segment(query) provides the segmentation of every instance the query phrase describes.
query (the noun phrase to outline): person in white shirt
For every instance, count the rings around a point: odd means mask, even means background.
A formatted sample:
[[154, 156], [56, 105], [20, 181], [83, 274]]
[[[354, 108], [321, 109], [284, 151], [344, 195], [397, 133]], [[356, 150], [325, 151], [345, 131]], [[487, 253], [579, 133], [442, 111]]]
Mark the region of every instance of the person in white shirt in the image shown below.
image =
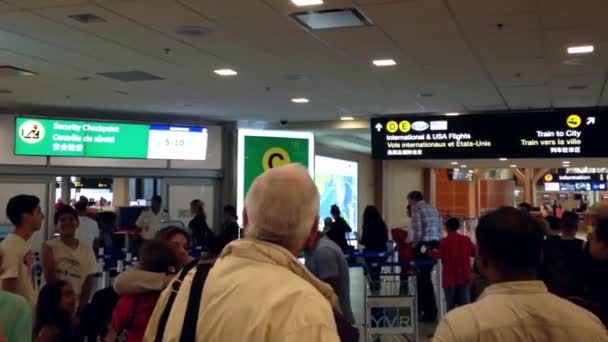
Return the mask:
[[75, 237], [79, 222], [77, 213], [71, 206], [62, 206], [55, 214], [54, 221], [60, 237], [44, 242], [42, 250], [42, 255], [43, 271], [47, 282], [51, 282], [57, 280], [62, 280], [70, 283], [78, 300], [78, 313], [89, 302], [94, 281], [93, 276], [97, 271], [97, 262], [91, 246], [80, 241]]
[[78, 213], [79, 226], [76, 232], [76, 237], [79, 241], [92, 247], [96, 246], [95, 245], [95, 241], [99, 239], [100, 232], [98, 223], [87, 215], [87, 210], [88, 204], [82, 201], [78, 201], [75, 205], [76, 212]]
[[168, 213], [162, 209], [162, 199], [159, 195], [154, 195], [151, 201], [151, 208], [141, 213], [136, 222], [136, 226], [141, 230], [141, 235], [143, 239], [148, 240], [153, 239], [155, 235], [161, 228], [161, 223], [169, 221]]
[[40, 201], [36, 196], [26, 195], [19, 195], [10, 199], [7, 205], [6, 213], [11, 222], [15, 225], [14, 233], [10, 234], [0, 244], [4, 256], [2, 263], [0, 278], [2, 282], [2, 289], [16, 294], [21, 296], [31, 304], [35, 306], [36, 300], [36, 294], [33, 281], [33, 273], [35, 258], [34, 250], [29, 241], [32, 235], [41, 228], [42, 222], [45, 217], [40, 207]]
[[591, 313], [568, 301], [549, 293], [545, 284], [537, 279], [538, 270], [542, 257], [544, 231], [542, 223], [527, 213], [510, 207], [504, 207], [483, 216], [479, 221], [476, 233], [478, 248], [478, 266], [491, 284], [475, 303], [460, 307], [447, 314], [438, 327], [433, 342], [509, 342], [548, 341], [555, 342], [570, 341], [593, 342], [608, 341], [607, 331], [598, 318]]

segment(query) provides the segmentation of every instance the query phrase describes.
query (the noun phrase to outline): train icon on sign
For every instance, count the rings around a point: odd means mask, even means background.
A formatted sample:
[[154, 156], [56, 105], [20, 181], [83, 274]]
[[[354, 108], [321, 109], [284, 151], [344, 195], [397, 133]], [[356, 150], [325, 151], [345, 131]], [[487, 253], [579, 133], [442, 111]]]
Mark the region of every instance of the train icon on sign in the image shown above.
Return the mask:
[[43, 125], [39, 121], [33, 120], [26, 120], [20, 125], [19, 130], [19, 136], [22, 141], [29, 144], [36, 144], [40, 142], [44, 139], [45, 135], [45, 129]]

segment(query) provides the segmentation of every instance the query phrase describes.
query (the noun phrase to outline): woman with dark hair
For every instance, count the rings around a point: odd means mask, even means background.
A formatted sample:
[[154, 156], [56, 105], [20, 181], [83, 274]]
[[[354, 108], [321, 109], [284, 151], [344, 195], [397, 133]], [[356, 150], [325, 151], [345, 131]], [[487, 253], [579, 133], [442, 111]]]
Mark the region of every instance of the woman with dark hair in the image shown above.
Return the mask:
[[128, 269], [117, 276], [113, 283], [114, 290], [120, 295], [145, 293], [151, 291], [159, 291], [165, 288], [178, 271], [194, 259], [190, 254], [191, 238], [188, 232], [181, 228], [173, 226], [169, 226], [159, 231], [155, 236], [154, 240], [158, 240], [166, 242], [176, 255], [177, 261], [177, 266], [174, 272], [168, 274], [164, 272], [151, 272], [141, 269], [141, 267]]
[[170, 226], [160, 230], [155, 236], [155, 239], [158, 240], [165, 241], [172, 248], [176, 255], [178, 259], [178, 269], [180, 269], [193, 259], [190, 254], [192, 243], [192, 238], [188, 232], [181, 228], [174, 226]]
[[[369, 252], [382, 253], [387, 251], [388, 233], [387, 227], [378, 210], [375, 206], [367, 206], [364, 211], [363, 217], [362, 234], [360, 242], [365, 248], [365, 252]], [[379, 289], [380, 285], [380, 274], [381, 268], [380, 264], [385, 261], [386, 257], [371, 257], [365, 259], [371, 282], [370, 287], [374, 290]]]
[[78, 340], [75, 335], [74, 323], [73, 316], [75, 311], [77, 298], [71, 286], [68, 282], [62, 280], [58, 280], [49, 283], [44, 286], [40, 292], [38, 299], [36, 310], [36, 321], [34, 329], [35, 342], [69, 342]]
[[[114, 309], [112, 320], [112, 333], [107, 341], [114, 341], [116, 334], [124, 333], [128, 342], [142, 342], [145, 330], [160, 295], [160, 290], [152, 290], [139, 294], [133, 294], [122, 296], [116, 305]], [[178, 264], [177, 257], [172, 249], [166, 241], [155, 239], [145, 242], [139, 252], [140, 258], [139, 270], [165, 275], [174, 272]]]

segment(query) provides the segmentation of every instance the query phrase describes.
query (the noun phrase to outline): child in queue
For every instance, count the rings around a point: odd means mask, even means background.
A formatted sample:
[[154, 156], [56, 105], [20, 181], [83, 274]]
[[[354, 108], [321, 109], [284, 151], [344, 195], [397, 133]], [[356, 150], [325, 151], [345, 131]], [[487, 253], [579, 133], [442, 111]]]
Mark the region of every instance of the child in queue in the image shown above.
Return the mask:
[[34, 342], [69, 342], [78, 341], [76, 334], [74, 315], [77, 299], [72, 286], [67, 282], [62, 280], [58, 280], [49, 283], [44, 286], [40, 292], [36, 309], [36, 321], [34, 329]]
[[476, 248], [469, 237], [458, 233], [460, 226], [460, 221], [456, 218], [450, 218], [444, 223], [447, 231], [447, 236], [441, 240], [440, 247], [438, 252], [443, 264], [443, 285], [446, 301], [448, 311], [458, 306], [469, 304], [471, 301], [471, 284], [473, 280], [472, 269], [472, 261], [476, 256]]

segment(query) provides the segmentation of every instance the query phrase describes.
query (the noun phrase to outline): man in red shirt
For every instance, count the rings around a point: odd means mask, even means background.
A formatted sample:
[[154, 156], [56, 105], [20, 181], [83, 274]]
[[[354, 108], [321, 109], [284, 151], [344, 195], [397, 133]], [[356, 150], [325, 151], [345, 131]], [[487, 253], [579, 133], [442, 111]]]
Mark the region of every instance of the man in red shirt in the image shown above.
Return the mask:
[[441, 240], [439, 252], [443, 265], [443, 285], [446, 299], [447, 309], [449, 311], [455, 307], [471, 303], [470, 287], [472, 280], [472, 262], [471, 258], [475, 258], [476, 254], [476, 247], [468, 237], [458, 233], [460, 226], [459, 220], [455, 218], [449, 218], [445, 224], [448, 233], [446, 237]]

